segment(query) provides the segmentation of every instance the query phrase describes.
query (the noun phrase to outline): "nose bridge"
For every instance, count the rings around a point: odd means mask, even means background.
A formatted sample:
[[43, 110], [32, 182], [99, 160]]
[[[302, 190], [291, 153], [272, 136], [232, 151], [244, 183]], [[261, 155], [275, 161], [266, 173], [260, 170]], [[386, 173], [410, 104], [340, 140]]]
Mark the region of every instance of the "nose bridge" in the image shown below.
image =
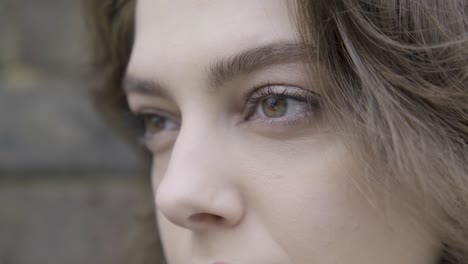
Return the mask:
[[[203, 120], [197, 121], [185, 120], [180, 132], [174, 145], [168, 167], [164, 179], [169, 177], [173, 178], [184, 177], [185, 173], [179, 173], [190, 169], [193, 173], [200, 173], [206, 169], [215, 170], [214, 162], [219, 156], [219, 144], [217, 144], [220, 140], [216, 134], [216, 128], [211, 124], [213, 123], [202, 119]], [[203, 181], [206, 176], [200, 175], [200, 177], [190, 177], [194, 180]]]
[[156, 202], [159, 209], [170, 221], [177, 225], [191, 229], [205, 228], [214, 225], [235, 225], [243, 216], [242, 202], [238, 191], [230, 179], [227, 168], [223, 168], [223, 159], [227, 158], [221, 151], [221, 145], [217, 142], [221, 140], [208, 125], [199, 124], [195, 127], [186, 124], [185, 131], [183, 127], [173, 149], [168, 168], [156, 191]]

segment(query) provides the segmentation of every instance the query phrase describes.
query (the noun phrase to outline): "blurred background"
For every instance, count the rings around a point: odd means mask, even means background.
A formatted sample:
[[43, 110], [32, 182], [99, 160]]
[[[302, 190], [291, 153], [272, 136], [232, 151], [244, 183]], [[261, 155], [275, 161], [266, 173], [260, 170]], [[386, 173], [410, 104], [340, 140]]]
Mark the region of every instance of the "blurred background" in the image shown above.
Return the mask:
[[87, 63], [90, 56], [85, 25], [79, 0], [0, 0], [0, 264], [31, 264], [117, 263], [122, 254], [130, 247], [135, 246], [130, 238], [142, 209], [151, 206], [146, 175], [131, 148], [120, 140], [96, 114], [88, 97]]

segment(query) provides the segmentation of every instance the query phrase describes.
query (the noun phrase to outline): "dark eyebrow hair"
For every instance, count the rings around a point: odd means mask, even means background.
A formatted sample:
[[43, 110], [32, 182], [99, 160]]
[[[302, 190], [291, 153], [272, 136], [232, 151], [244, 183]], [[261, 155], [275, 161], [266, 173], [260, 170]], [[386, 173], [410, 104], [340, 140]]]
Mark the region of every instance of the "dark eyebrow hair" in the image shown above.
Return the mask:
[[[210, 66], [208, 73], [209, 87], [216, 89], [225, 83], [242, 75], [251, 73], [271, 65], [305, 61], [306, 59], [306, 46], [297, 43], [281, 42], [277, 42], [245, 50], [228, 57], [215, 60]], [[163, 85], [151, 80], [142, 79], [135, 77], [128, 73], [124, 78], [123, 83], [125, 93], [137, 93], [145, 95], [156, 96], [168, 98], [169, 95]]]
[[130, 74], [125, 74], [123, 81], [123, 87], [124, 91], [128, 94], [133, 93], [152, 96], [157, 97], [168, 98], [170, 97], [167, 93], [163, 86], [156, 82], [152, 80], [148, 79], [141, 79]]
[[220, 86], [224, 83], [236, 78], [240, 75], [251, 73], [261, 69], [267, 66], [278, 64], [282, 64], [294, 62], [305, 61], [306, 57], [306, 50], [305, 46], [296, 43], [280, 42], [252, 48], [229, 57], [217, 60], [211, 65], [209, 73], [210, 85], [216, 88]]

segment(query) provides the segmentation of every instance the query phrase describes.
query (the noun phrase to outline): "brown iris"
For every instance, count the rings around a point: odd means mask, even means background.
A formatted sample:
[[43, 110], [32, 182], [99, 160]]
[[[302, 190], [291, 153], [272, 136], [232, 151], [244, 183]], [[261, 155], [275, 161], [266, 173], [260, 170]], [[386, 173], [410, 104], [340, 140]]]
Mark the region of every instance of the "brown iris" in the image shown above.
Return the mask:
[[265, 99], [262, 103], [262, 109], [266, 117], [273, 118], [278, 118], [283, 116], [286, 114], [288, 105], [287, 98], [281, 97], [272, 97]]
[[165, 128], [165, 121], [166, 121], [164, 117], [151, 115], [147, 115], [146, 117], [145, 115], [144, 121], [145, 131], [150, 134], [155, 134], [161, 131]]

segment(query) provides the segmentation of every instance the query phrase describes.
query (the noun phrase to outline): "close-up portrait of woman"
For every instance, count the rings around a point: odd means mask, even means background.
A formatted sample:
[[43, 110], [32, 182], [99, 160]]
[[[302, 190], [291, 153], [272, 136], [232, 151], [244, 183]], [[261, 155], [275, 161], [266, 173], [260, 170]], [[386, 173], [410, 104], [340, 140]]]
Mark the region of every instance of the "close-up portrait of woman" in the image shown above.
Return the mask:
[[157, 226], [157, 233], [150, 226], [143, 235], [161, 242], [161, 249], [143, 246], [148, 239], [135, 240], [133, 247], [162, 253], [154, 263], [186, 264], [468, 264], [468, 1], [462, 0], [96, 0], [87, 2], [88, 23], [94, 32], [93, 97], [97, 108], [123, 136], [135, 144], [149, 162], [148, 185], [152, 186], [156, 221], [147, 224]]

